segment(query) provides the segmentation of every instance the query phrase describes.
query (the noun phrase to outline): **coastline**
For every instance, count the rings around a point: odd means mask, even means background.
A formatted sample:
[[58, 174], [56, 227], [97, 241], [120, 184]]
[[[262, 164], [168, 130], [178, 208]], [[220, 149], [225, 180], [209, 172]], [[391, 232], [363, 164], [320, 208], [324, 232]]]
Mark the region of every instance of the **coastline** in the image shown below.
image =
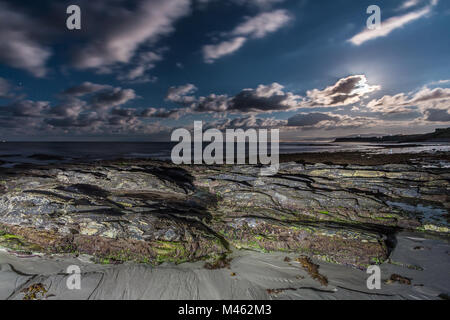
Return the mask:
[[[1, 276], [7, 285], [0, 295], [4, 298], [18, 299], [22, 297], [21, 289], [25, 284], [42, 283], [55, 295], [47, 298], [101, 299], [130, 298], [156, 299], [167, 298], [203, 299], [207, 297], [237, 299], [361, 298], [412, 299], [417, 295], [424, 299], [435, 299], [441, 294], [447, 294], [450, 287], [445, 272], [438, 277], [434, 268], [448, 260], [449, 231], [448, 226], [448, 170], [445, 164], [450, 155], [444, 152], [415, 154], [383, 154], [342, 152], [338, 153], [315, 153], [282, 155], [280, 172], [274, 177], [257, 177], [257, 168], [250, 166], [175, 166], [163, 161], [140, 159], [111, 160], [74, 164], [27, 165], [2, 169], [2, 192], [0, 222], [2, 229], [0, 245], [5, 248], [0, 254]], [[364, 269], [371, 264], [380, 265], [384, 276], [395, 272], [415, 280], [411, 286], [384, 285], [388, 290], [374, 294], [368, 291], [361, 279], [368, 279]], [[66, 291], [64, 268], [68, 263], [77, 263], [86, 268], [87, 286], [80, 292]], [[330, 282], [324, 287], [304, 271], [296, 260], [301, 256], [310, 257]], [[165, 289], [160, 282], [139, 286], [137, 281], [149, 278], [179, 278], [186, 288]], [[125, 283], [112, 290], [111, 278], [124, 277], [135, 284], [135, 289]], [[267, 277], [256, 281], [249, 270], [260, 272]], [[31, 267], [42, 266], [42, 272], [28, 273]], [[218, 290], [222, 287], [232, 288], [228, 291]]]

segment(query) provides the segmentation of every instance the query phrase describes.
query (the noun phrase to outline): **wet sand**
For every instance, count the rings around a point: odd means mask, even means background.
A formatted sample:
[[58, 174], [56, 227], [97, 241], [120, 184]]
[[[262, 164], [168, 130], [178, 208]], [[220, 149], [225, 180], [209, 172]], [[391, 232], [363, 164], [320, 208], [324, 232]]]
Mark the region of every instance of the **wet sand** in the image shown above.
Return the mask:
[[[186, 263], [180, 265], [166, 264], [155, 267], [139, 264], [128, 264], [103, 266], [89, 262], [89, 257], [83, 256], [72, 258], [62, 256], [44, 257], [19, 257], [3, 251], [0, 252], [0, 299], [20, 300], [24, 298], [23, 289], [37, 283], [42, 283], [44, 288], [48, 291], [45, 295], [47, 300], [62, 299], [201, 299], [247, 299], [252, 300], [273, 299], [439, 299], [450, 293], [450, 244], [448, 238], [436, 238], [420, 233], [400, 233], [397, 237], [398, 244], [391, 255], [391, 261], [381, 265], [381, 290], [369, 290], [365, 284], [369, 275], [363, 270], [314, 260], [321, 274], [328, 278], [328, 285], [324, 286], [314, 279], [294, 260], [300, 255], [296, 254], [272, 253], [266, 254], [249, 251], [235, 251], [229, 268], [210, 270], [204, 268], [204, 262]], [[81, 290], [69, 290], [66, 285], [68, 277], [66, 270], [69, 265], [78, 265], [81, 270]], [[393, 273], [411, 279], [411, 284], [386, 283]]]

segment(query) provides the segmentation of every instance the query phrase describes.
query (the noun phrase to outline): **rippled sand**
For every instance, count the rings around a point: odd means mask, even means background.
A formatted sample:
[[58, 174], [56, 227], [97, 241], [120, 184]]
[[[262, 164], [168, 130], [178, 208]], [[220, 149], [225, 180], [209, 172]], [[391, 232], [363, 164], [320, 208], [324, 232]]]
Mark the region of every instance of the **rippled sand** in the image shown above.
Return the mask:
[[[401, 233], [397, 237], [398, 243], [390, 258], [392, 262], [381, 265], [382, 284], [380, 290], [369, 290], [366, 285], [366, 281], [369, 276], [365, 271], [319, 261], [313, 261], [319, 265], [319, 272], [328, 278], [328, 286], [323, 286], [309, 275], [295, 260], [298, 255], [278, 253], [266, 254], [247, 251], [235, 252], [229, 269], [211, 270], [204, 269], [202, 262], [184, 264], [176, 266], [167, 264], [156, 267], [132, 264], [106, 266], [90, 263], [88, 257], [70, 258], [55, 256], [50, 258], [38, 257], [18, 257], [4, 251], [0, 252], [0, 299], [23, 299], [22, 290], [36, 283], [41, 283], [48, 292], [44, 295], [50, 300], [55, 299], [440, 299], [439, 295], [450, 293], [450, 245], [448, 239], [431, 238], [422, 234]], [[69, 265], [78, 265], [81, 270], [81, 290], [68, 290], [66, 283], [68, 276], [65, 271]], [[411, 279], [411, 285], [384, 282], [394, 273]], [[292, 261], [285, 261], [287, 255]]]

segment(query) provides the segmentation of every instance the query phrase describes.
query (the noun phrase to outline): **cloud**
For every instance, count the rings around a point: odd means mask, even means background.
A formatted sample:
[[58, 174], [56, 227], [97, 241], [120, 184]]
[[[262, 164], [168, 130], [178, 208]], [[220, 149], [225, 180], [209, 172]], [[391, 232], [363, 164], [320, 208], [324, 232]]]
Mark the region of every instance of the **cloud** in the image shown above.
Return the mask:
[[195, 92], [198, 88], [194, 85], [189, 83], [184, 85], [176, 87], [177, 86], [171, 87], [170, 87], [168, 91], [166, 96], [166, 100], [182, 104], [187, 104], [192, 103], [195, 98], [191, 96], [190, 95]]
[[45, 76], [47, 72], [46, 63], [51, 55], [51, 50], [39, 42], [40, 35], [38, 30], [44, 26], [34, 20], [34, 18], [15, 11], [5, 4], [0, 1], [0, 61], [12, 67], [25, 70], [37, 77], [41, 77]]
[[325, 113], [300, 113], [288, 119], [288, 121], [287, 125], [290, 126], [301, 127], [308, 126], [312, 126], [317, 124], [323, 121], [327, 121], [338, 122], [341, 118], [337, 116], [333, 116]]
[[21, 134], [29, 135], [28, 136], [34, 132], [39, 132], [42, 124], [40, 119], [31, 117], [27, 119], [26, 126], [24, 126], [22, 118], [7, 116], [0, 116], [0, 128], [4, 128], [3, 134], [7, 133], [8, 135]]
[[[238, 5], [245, 5], [253, 7], [255, 7], [261, 10], [265, 10], [270, 8], [275, 4], [284, 2], [286, 0], [230, 0], [234, 3]], [[196, 1], [203, 5], [212, 2], [219, 2], [224, 0], [198, 0]]]
[[240, 49], [249, 38], [255, 39], [264, 37], [268, 34], [276, 31], [285, 26], [288, 22], [292, 20], [292, 16], [285, 9], [281, 9], [273, 11], [261, 13], [253, 17], [247, 17], [244, 22], [235, 27], [230, 33], [224, 33], [224, 36], [231, 38], [215, 44], [212, 44], [203, 46], [203, 55], [205, 63], [212, 63], [216, 60], [222, 57], [233, 53]]
[[[116, 106], [124, 104], [131, 100], [132, 100], [138, 97], [133, 89], [123, 89], [120, 87], [113, 87], [109, 85], [98, 84], [89, 82], [83, 82], [85, 83], [69, 88], [62, 92], [62, 96], [66, 96], [69, 97], [67, 106], [72, 106], [81, 100], [74, 99], [74, 97], [80, 98], [89, 95], [90, 97], [89, 107], [93, 109], [100, 110], [110, 109]], [[62, 109], [65, 106], [61, 106]]]
[[227, 95], [221, 95], [211, 94], [207, 97], [203, 97], [198, 98], [195, 102], [191, 104], [191, 110], [195, 112], [215, 112], [220, 113], [229, 111], [231, 97], [230, 99]]
[[184, 113], [184, 109], [176, 109], [156, 108], [152, 107], [144, 109], [127, 108], [115, 107], [111, 110], [110, 115], [114, 116], [115, 119], [120, 118], [168, 118], [177, 119]]
[[379, 90], [381, 86], [369, 85], [364, 75], [353, 75], [338, 80], [334, 85], [327, 87], [323, 90], [315, 89], [308, 91], [306, 98], [285, 90], [284, 86], [276, 82], [268, 85], [260, 85], [255, 88], [248, 88], [242, 90], [234, 96], [229, 96], [225, 94], [211, 94], [207, 96], [196, 97], [192, 95], [197, 89], [193, 84], [189, 84], [178, 87], [171, 87], [167, 95], [167, 100], [177, 103], [191, 112], [202, 113], [212, 112], [217, 113], [269, 113], [281, 111], [289, 111], [304, 108], [327, 107], [334, 107], [350, 105], [359, 102], [369, 94]]
[[212, 63], [216, 60], [224, 56], [229, 55], [238, 50], [243, 46], [247, 39], [244, 37], [237, 37], [230, 40], [224, 41], [217, 44], [203, 46], [203, 56], [206, 63]]
[[12, 67], [23, 69], [38, 77], [44, 77], [48, 72], [46, 64], [52, 53], [52, 49], [43, 44], [50, 43], [54, 44], [64, 40], [61, 36], [69, 36], [74, 35], [76, 39], [75, 44], [68, 52], [72, 52], [70, 64], [78, 69], [92, 69], [99, 73], [118, 73], [117, 78], [122, 81], [140, 83], [156, 81], [157, 77], [148, 75], [147, 71], [153, 69], [156, 63], [162, 60], [161, 53], [168, 48], [153, 48], [161, 38], [173, 32], [177, 21], [191, 12], [191, 0], [134, 0], [128, 1], [116, 0], [112, 1], [104, 0], [80, 0], [76, 2], [82, 9], [82, 29], [69, 34], [65, 29], [65, 10], [67, 5], [66, 1], [43, 1], [39, 8], [28, 14], [31, 6], [12, 0], [1, 0], [0, 8], [0, 61]]
[[232, 0], [235, 2], [242, 5], [245, 4], [252, 6], [255, 6], [261, 9], [265, 9], [269, 8], [275, 4], [280, 3], [285, 1], [283, 0]]
[[102, 135], [100, 136], [121, 135], [128, 136], [136, 134], [141, 135], [145, 135], [148, 139], [150, 134], [156, 134], [169, 136], [169, 128], [162, 126], [157, 122], [144, 122], [136, 116], [120, 116], [112, 114], [100, 116], [95, 112], [90, 112], [82, 114], [74, 118], [56, 118], [44, 119], [44, 123], [48, 126], [46, 129], [47, 133], [60, 134], [69, 134], [74, 136], [86, 134], [89, 135]]
[[359, 46], [367, 41], [375, 39], [380, 37], [384, 37], [388, 35], [393, 31], [397, 29], [402, 27], [407, 24], [424, 17], [430, 13], [432, 9], [438, 2], [438, 0], [431, 0], [431, 2], [426, 6], [422, 8], [415, 11], [412, 11], [403, 15], [397, 16], [392, 17], [382, 22], [380, 28], [376, 29], [365, 29], [348, 40], [350, 42], [355, 45]]
[[401, 4], [398, 8], [397, 10], [403, 10], [408, 9], [417, 5], [422, 1], [420, 0], [407, 0]]
[[11, 86], [9, 82], [5, 79], [0, 77], [0, 98], [10, 98], [11, 96]]
[[285, 92], [283, 86], [277, 83], [274, 83], [270, 85], [260, 85], [255, 89], [245, 89], [232, 98], [228, 109], [231, 111], [248, 112], [267, 112], [291, 110], [298, 107], [298, 101], [301, 97], [289, 92]]
[[387, 95], [379, 99], [375, 99], [368, 102], [367, 107], [368, 110], [374, 112], [391, 113], [408, 112], [412, 111], [408, 107], [416, 107], [423, 111], [431, 106], [432, 104], [439, 109], [446, 109], [450, 108], [450, 88], [439, 88], [429, 89], [427, 86], [414, 93], [408, 94], [400, 93], [393, 96]]
[[416, 93], [412, 99], [409, 103], [416, 103], [432, 101], [439, 100], [445, 100], [450, 99], [450, 88], [440, 88], [430, 89], [426, 87]]
[[66, 98], [63, 103], [59, 104], [51, 109], [50, 112], [51, 114], [62, 117], [68, 117], [73, 118], [78, 116], [82, 111], [87, 109], [87, 104], [86, 102], [76, 98], [70, 97], [71, 98]]
[[165, 108], [147, 108], [141, 112], [139, 116], [142, 117], [147, 118], [145, 117], [152, 118], [168, 118], [179, 119], [179, 118], [185, 111], [182, 109], [173, 109], [169, 110]]
[[145, 66], [140, 65], [130, 70], [125, 74], [119, 77], [120, 80], [128, 80], [132, 81], [142, 77], [147, 69]]
[[327, 107], [345, 106], [359, 102], [366, 95], [381, 89], [381, 87], [377, 85], [370, 86], [365, 75], [353, 75], [339, 80], [333, 85], [328, 87], [323, 90], [315, 89], [306, 92], [309, 100], [304, 104], [304, 107], [320, 106]]
[[434, 85], [439, 84], [445, 84], [450, 83], [450, 79], [446, 79], [448, 80], [441, 80], [430, 83]]
[[273, 83], [269, 85], [260, 85], [255, 89], [244, 89], [236, 95], [231, 97], [225, 94], [211, 94], [207, 96], [196, 97], [192, 95], [197, 89], [194, 85], [190, 84], [178, 87], [171, 87], [167, 95], [167, 100], [178, 103], [192, 112], [203, 113], [213, 112], [218, 113], [224, 113], [228, 112], [235, 113], [255, 113], [281, 111], [285, 111], [295, 109], [299, 104], [301, 97], [290, 92], [285, 92], [283, 86], [277, 83]]
[[322, 130], [359, 129], [376, 126], [384, 121], [373, 117], [360, 115], [349, 115], [315, 112], [297, 114], [287, 120], [259, 118], [255, 115], [259, 114], [288, 111], [303, 109], [346, 106], [361, 102], [369, 95], [379, 90], [381, 86], [370, 85], [364, 75], [352, 75], [340, 79], [334, 84], [323, 89], [315, 89], [307, 91], [305, 97], [289, 92], [280, 83], [274, 83], [267, 85], [260, 85], [255, 88], [244, 89], [232, 96], [225, 94], [213, 94], [197, 97], [193, 95], [197, 88], [192, 84], [171, 88], [168, 94], [169, 100], [176, 102], [183, 106], [186, 113], [212, 113], [216, 115], [227, 115], [238, 114], [246, 116], [234, 118], [230, 117], [212, 122], [208, 125], [221, 129], [236, 127], [243, 128], [272, 128], [276, 127], [285, 130]]
[[75, 127], [82, 128], [89, 127], [92, 132], [102, 121], [98, 114], [94, 112], [90, 112], [88, 113], [84, 113], [79, 115], [75, 117], [53, 118], [48, 118], [44, 119], [44, 122], [54, 127], [72, 128]]
[[319, 123], [313, 127], [326, 130], [345, 129], [350, 129], [365, 128], [374, 127], [383, 122], [380, 120], [368, 117], [357, 116], [355, 117], [347, 115], [341, 115], [340, 121], [325, 121]]
[[248, 116], [231, 119], [225, 119], [214, 121], [215, 122], [206, 123], [205, 129], [209, 129], [211, 128], [221, 130], [239, 128], [244, 129], [244, 130], [253, 128], [258, 129], [262, 129], [279, 128], [285, 126], [287, 122], [286, 120], [280, 120], [272, 118], [256, 118], [253, 114]]
[[395, 113], [407, 113], [411, 111], [411, 110], [405, 107], [409, 104], [407, 103], [408, 97], [403, 93], [392, 96], [386, 95], [379, 99], [375, 99], [368, 102], [366, 106], [367, 109], [372, 112], [379, 112], [384, 114]]
[[426, 121], [435, 122], [450, 122], [450, 116], [449, 109], [445, 110], [439, 109], [434, 109], [430, 108], [430, 109], [425, 110], [425, 119]]
[[115, 108], [111, 110], [111, 115], [122, 117], [133, 117], [136, 115], [137, 111], [136, 109], [132, 108]]
[[127, 117], [113, 116], [108, 118], [108, 124], [122, 128], [127, 127], [129, 131], [129, 129], [133, 129], [141, 123], [137, 117]]
[[13, 116], [18, 117], [38, 117], [43, 115], [41, 114], [50, 109], [49, 102], [41, 101], [21, 100], [23, 101], [18, 101], [6, 107], [2, 108], [2, 111], [6, 111], [11, 112]]
[[386, 120], [390, 119], [405, 120], [422, 117], [423, 121], [438, 122], [448, 122], [448, 112], [450, 109], [450, 88], [437, 88], [431, 89], [425, 86], [416, 92], [406, 93], [400, 93], [393, 96], [387, 95], [380, 98], [369, 101], [366, 106], [366, 111], [378, 113]]
[[137, 97], [134, 90], [115, 87], [87, 82], [81, 84], [65, 90], [59, 95], [62, 101], [52, 108], [48, 102], [34, 102], [29, 100], [19, 101], [3, 109], [10, 112], [12, 117], [34, 117], [39, 118], [42, 125], [47, 125], [46, 129], [57, 128], [84, 128], [85, 130], [94, 132], [104, 125], [114, 125], [129, 124], [133, 121], [130, 119], [119, 121], [120, 117], [134, 118], [133, 114], [127, 114], [126, 109], [119, 112], [118, 107]]
[[133, 83], [138, 83], [155, 82], [157, 79], [157, 77], [146, 74], [149, 70], [155, 68], [157, 62], [162, 61], [163, 59], [162, 53], [158, 53], [150, 51], [148, 52], [142, 52], [139, 56], [134, 66], [126, 72], [122, 72], [117, 78], [122, 81]]
[[368, 117], [344, 115], [333, 114], [329, 113], [311, 113], [307, 114], [301, 114], [294, 116], [288, 120], [288, 126], [299, 128], [303, 130], [325, 130], [348, 129], [355, 129], [360, 128], [371, 127], [380, 124], [380, 120]]
[[122, 105], [126, 103], [131, 100], [135, 99], [137, 96], [133, 89], [123, 89], [118, 87], [111, 90], [103, 91], [93, 96], [91, 103], [94, 109], [98, 109], [102, 110], [109, 109], [113, 107]]
[[45, 101], [19, 100], [0, 108], [0, 124], [4, 128], [8, 128], [8, 135], [23, 135], [27, 136], [36, 135], [42, 136], [59, 134], [76, 136], [84, 134], [88, 135], [147, 134], [155, 134], [159, 131], [165, 135], [169, 134], [169, 129], [152, 120], [156, 118], [172, 118], [177, 119], [185, 110], [177, 109], [170, 110], [163, 108], [154, 108], [140, 109], [123, 106], [137, 97], [135, 91], [131, 89], [116, 87], [88, 82], [85, 82], [62, 91], [57, 97], [61, 100], [54, 106]]
[[112, 87], [108, 85], [94, 84], [96, 83], [87, 82], [83, 82], [82, 84], [69, 88], [62, 93], [65, 95], [77, 97], [78, 97], [82, 96], [103, 90], [107, 89], [111, 89]]
[[271, 12], [265, 12], [258, 15], [254, 17], [248, 17], [246, 21], [237, 26], [231, 33], [234, 36], [245, 36], [253, 38], [262, 38], [268, 34], [276, 31], [287, 24], [292, 18], [288, 11], [283, 9], [279, 9]]
[[94, 111], [104, 112], [115, 107], [122, 105], [137, 97], [133, 89], [123, 89], [119, 87], [113, 87], [109, 85], [98, 84], [90, 82], [84, 82], [79, 85], [71, 87], [63, 91], [60, 95], [62, 102], [51, 109], [50, 113], [57, 116], [66, 117], [73, 119], [83, 112], [95, 110]]
[[[133, 89], [89, 82], [85, 82], [62, 91], [58, 96], [59, 103], [52, 105], [43, 101], [19, 100], [0, 109], [0, 123], [6, 128], [19, 128], [24, 123], [30, 128], [29, 135], [36, 131], [40, 134], [66, 132], [77, 134], [118, 134], [151, 132], [155, 133], [155, 128], [168, 129], [155, 124], [157, 119], [177, 119], [186, 114], [207, 114], [219, 119], [208, 124], [220, 129], [231, 128], [277, 128], [287, 131], [349, 130], [356, 129], [360, 131], [372, 127], [389, 125], [393, 128], [406, 120], [414, 119], [422, 124], [447, 122], [450, 108], [450, 88], [431, 88], [424, 87], [415, 92], [388, 95], [366, 102], [366, 97], [381, 88], [370, 84], [364, 75], [352, 75], [340, 79], [333, 84], [323, 88], [308, 90], [304, 97], [289, 91], [280, 83], [262, 84], [255, 87], [243, 89], [234, 95], [212, 93], [206, 96], [196, 96], [197, 87], [191, 83], [169, 88], [165, 100], [179, 105], [173, 109], [148, 107], [144, 109], [130, 106], [130, 102], [139, 97]], [[269, 113], [290, 111], [312, 109], [292, 116], [287, 120], [266, 117]], [[334, 113], [317, 111], [318, 108], [335, 107]], [[355, 105], [359, 108], [350, 110], [338, 107]]]
[[[93, 68], [101, 70], [119, 63], [129, 63], [141, 45], [155, 43], [159, 38], [172, 32], [176, 21], [190, 12], [190, 0], [146, 0], [136, 3], [132, 6], [126, 7], [119, 1], [85, 1], [84, 8], [92, 18], [86, 23], [96, 27], [89, 28], [89, 38], [86, 46], [75, 52], [74, 63], [77, 68]], [[135, 71], [135, 75], [139, 75], [139, 71]]]

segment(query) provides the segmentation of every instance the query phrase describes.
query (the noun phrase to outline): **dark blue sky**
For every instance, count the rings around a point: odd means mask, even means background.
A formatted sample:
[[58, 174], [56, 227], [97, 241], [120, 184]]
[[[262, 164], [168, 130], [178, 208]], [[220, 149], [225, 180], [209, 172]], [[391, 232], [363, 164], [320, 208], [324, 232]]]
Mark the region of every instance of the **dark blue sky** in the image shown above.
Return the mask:
[[[312, 137], [328, 137], [359, 133], [398, 133], [423, 132], [450, 125], [450, 37], [450, 2], [442, 0], [386, 0], [382, 1], [320, 0], [154, 0], [128, 1], [123, 0], [76, 1], [0, 1], [0, 135], [3, 140], [83, 140], [90, 139], [167, 140], [173, 128], [193, 126], [193, 120], [204, 120], [207, 127], [220, 128], [279, 128], [283, 140], [297, 140]], [[66, 25], [66, 7], [75, 3], [81, 8], [81, 30], [67, 30]], [[381, 8], [381, 29], [367, 30], [367, 7], [374, 4]]]

